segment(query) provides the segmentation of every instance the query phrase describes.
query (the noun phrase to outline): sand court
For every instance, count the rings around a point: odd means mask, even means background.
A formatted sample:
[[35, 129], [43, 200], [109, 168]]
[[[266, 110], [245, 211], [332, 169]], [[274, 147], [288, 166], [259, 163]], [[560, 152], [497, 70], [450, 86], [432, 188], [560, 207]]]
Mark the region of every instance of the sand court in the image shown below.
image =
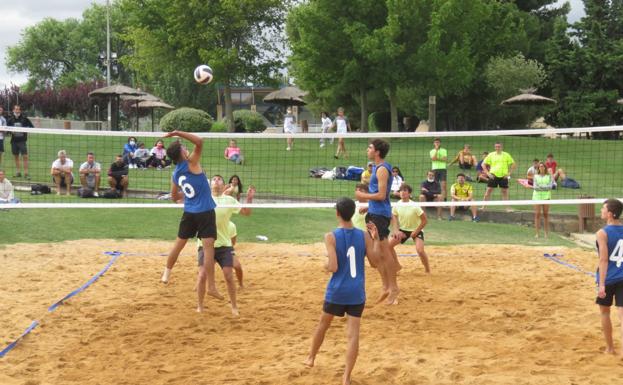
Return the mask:
[[[323, 272], [324, 245], [258, 244], [239, 244], [236, 251], [245, 269], [245, 289], [239, 293], [240, 318], [232, 317], [227, 302], [207, 297], [205, 314], [195, 313], [196, 297], [193, 292], [196, 274], [195, 250], [189, 245], [182, 253], [168, 286], [158, 282], [171, 242], [152, 241], [85, 240], [48, 244], [17, 244], [0, 249], [3, 272], [0, 276], [0, 350], [18, 337], [35, 318], [42, 323], [0, 361], [0, 384], [330, 384], [340, 382], [345, 346], [345, 322], [336, 319], [320, 351], [313, 369], [301, 365], [308, 351], [311, 334], [319, 318], [325, 286], [330, 275]], [[598, 262], [594, 250], [509, 246], [470, 246], [428, 247], [433, 275], [426, 276], [417, 257], [401, 257], [402, 269], [399, 279], [402, 291], [398, 306], [367, 306], [363, 314], [359, 358], [352, 375], [355, 384], [599, 384], [620, 382], [623, 377], [623, 361], [604, 354], [593, 280], [589, 275], [544, 258], [543, 253], [558, 253], [565, 262], [590, 273]], [[52, 312], [46, 312], [49, 306], [89, 280], [111, 260], [104, 252], [116, 250], [125, 252], [97, 282]], [[367, 268], [367, 292], [370, 303], [381, 290], [377, 272]], [[216, 267], [219, 291], [226, 293], [221, 271]], [[398, 253], [415, 253], [412, 245], [398, 247]], [[619, 321], [613, 317], [618, 348]]]

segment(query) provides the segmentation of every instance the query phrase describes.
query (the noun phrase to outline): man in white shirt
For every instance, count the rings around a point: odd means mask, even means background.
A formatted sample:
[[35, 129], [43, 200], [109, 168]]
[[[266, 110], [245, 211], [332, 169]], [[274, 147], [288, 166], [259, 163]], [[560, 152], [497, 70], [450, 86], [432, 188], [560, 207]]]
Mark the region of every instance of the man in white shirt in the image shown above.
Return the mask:
[[81, 186], [84, 188], [89, 188], [93, 190], [93, 194], [96, 198], [100, 195], [98, 193], [100, 184], [101, 176], [101, 167], [100, 163], [96, 162], [93, 152], [89, 152], [87, 155], [87, 161], [81, 164], [79, 171]]
[[4, 116], [4, 111], [2, 106], [0, 106], [0, 166], [2, 165], [2, 161], [4, 150], [4, 132], [2, 131], [2, 127], [4, 127], [8, 124]]
[[20, 201], [14, 197], [14, 189], [10, 181], [5, 178], [5, 171], [0, 169], [0, 203], [19, 203]]
[[[295, 134], [297, 130], [296, 123], [296, 117], [292, 114], [292, 110], [289, 106], [284, 117], [284, 133]], [[292, 149], [294, 141], [293, 137], [287, 137], [287, 146], [286, 150], [289, 151]]]
[[69, 195], [71, 194], [71, 186], [73, 182], [73, 161], [66, 156], [66, 151], [61, 149], [58, 153], [58, 158], [52, 163], [51, 172], [52, 177], [57, 189], [57, 195], [61, 195], [61, 188], [66, 186], [66, 194]]

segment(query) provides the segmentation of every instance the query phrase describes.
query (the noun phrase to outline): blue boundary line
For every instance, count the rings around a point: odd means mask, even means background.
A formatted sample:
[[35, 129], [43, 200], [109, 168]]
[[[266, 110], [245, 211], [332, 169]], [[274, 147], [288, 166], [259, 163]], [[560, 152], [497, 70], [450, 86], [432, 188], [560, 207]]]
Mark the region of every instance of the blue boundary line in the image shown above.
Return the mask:
[[543, 255], [545, 258], [572, 269], [595, 278], [596, 277], [595, 273], [589, 272], [584, 270], [579, 267], [564, 261], [559, 258], [559, 257], [563, 257], [565, 255], [553, 253], [555, 254], [544, 253]]
[[[107, 272], [112, 265], [124, 253], [117, 251], [108, 251], [103, 254], [111, 256], [111, 259], [106, 266], [79, 288], [73, 291], [49, 307], [47, 312], [52, 312], [67, 300], [85, 290]], [[20, 340], [26, 336], [40, 324], [40, 320], [34, 320], [28, 328], [15, 340], [0, 352], [0, 358], [2, 358], [9, 352], [16, 347]]]

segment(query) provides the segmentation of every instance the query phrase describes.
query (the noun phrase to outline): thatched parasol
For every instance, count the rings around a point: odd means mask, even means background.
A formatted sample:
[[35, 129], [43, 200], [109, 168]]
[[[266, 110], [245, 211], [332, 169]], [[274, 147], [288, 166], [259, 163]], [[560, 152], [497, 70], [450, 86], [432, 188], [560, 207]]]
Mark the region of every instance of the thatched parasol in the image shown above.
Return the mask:
[[295, 105], [300, 106], [306, 105], [306, 102], [302, 99], [307, 93], [294, 86], [289, 86], [270, 93], [264, 97], [263, 101], [269, 103], [277, 104], [285, 106], [291, 106]]
[[619, 104], [623, 104], [623, 97], [622, 99], [618, 99], [617, 102]]
[[138, 96], [145, 95], [146, 92], [123, 85], [118, 84], [93, 90], [89, 93], [89, 97], [106, 97], [110, 98], [112, 102], [111, 123], [111, 129], [118, 129], [119, 109], [119, 100], [121, 96]]
[[[139, 113], [140, 103], [150, 101], [154, 102], [157, 101], [162, 101], [157, 97], [149, 93], [145, 93], [142, 95], [121, 95], [121, 99], [129, 101], [134, 101], [136, 109], [136, 114], [137, 132], [139, 129]], [[152, 125], [152, 132], [153, 130], [153, 123]], [[153, 108], [152, 111], [153, 114]]]
[[146, 101], [142, 101], [137, 104], [138, 108], [150, 108], [151, 110], [152, 132], [154, 131], [154, 109], [157, 108], [173, 109], [176, 108], [160, 100], [148, 100]]
[[553, 104], [557, 103], [556, 100], [542, 96], [534, 94], [537, 89], [529, 89], [525, 90], [519, 90], [523, 93], [521, 94], [502, 101], [501, 105], [506, 105], [504, 106], [513, 105], [540, 105]]

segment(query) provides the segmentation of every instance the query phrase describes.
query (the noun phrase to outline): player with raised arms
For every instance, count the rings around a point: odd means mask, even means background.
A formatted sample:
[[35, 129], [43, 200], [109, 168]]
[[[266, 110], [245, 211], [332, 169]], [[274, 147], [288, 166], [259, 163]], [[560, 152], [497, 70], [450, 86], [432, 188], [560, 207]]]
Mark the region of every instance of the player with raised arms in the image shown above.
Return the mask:
[[368, 159], [374, 162], [368, 193], [358, 190], [354, 193], [358, 201], [368, 200], [368, 212], [365, 219], [367, 223], [374, 223], [378, 231], [381, 244], [381, 254], [379, 259], [378, 268], [383, 284], [383, 292], [377, 301], [377, 304], [387, 298], [386, 304], [396, 304], [399, 291], [396, 275], [400, 267], [392, 256], [392, 251], [388, 241], [390, 222], [393, 227], [393, 233], [399, 238], [399, 231], [394, 220], [392, 222], [392, 208], [390, 202], [390, 187], [392, 183], [391, 165], [384, 160], [390, 148], [390, 144], [381, 139], [376, 139], [368, 145], [367, 152]]
[[365, 289], [365, 257], [367, 256], [371, 266], [375, 267], [380, 249], [377, 229], [373, 223], [367, 223], [367, 231], [363, 231], [354, 227], [351, 219], [355, 212], [356, 208], [355, 202], [349, 198], [340, 198], [336, 205], [336, 212], [338, 227], [332, 232], [325, 234], [325, 243], [328, 259], [324, 269], [333, 273], [327, 286], [321, 319], [313, 335], [310, 352], [304, 363], [310, 367], [314, 366], [315, 359], [326, 333], [330, 326], [334, 316], [342, 317], [347, 313], [347, 343], [346, 360], [342, 383], [351, 384], [351, 374], [358, 356], [360, 323], [366, 300]]
[[605, 353], [614, 354], [613, 334], [610, 311], [614, 299], [621, 324], [621, 350], [619, 354], [623, 359], [623, 225], [620, 220], [620, 216], [623, 210], [623, 203], [616, 199], [607, 199], [601, 209], [601, 218], [606, 220], [606, 225], [596, 233], [596, 241], [599, 258], [599, 264], [596, 276], [596, 280], [598, 287], [598, 295], [595, 302], [599, 305], [603, 333], [606, 343]]
[[167, 155], [175, 165], [172, 177], [171, 192], [171, 199], [176, 202], [184, 200], [184, 212], [180, 221], [178, 235], [168, 257], [166, 266], [161, 280], [166, 284], [169, 280], [171, 271], [180, 253], [190, 238], [198, 237], [202, 239], [205, 258], [203, 264], [199, 270], [197, 281], [198, 312], [202, 312], [204, 308], [203, 304], [206, 291], [206, 280], [210, 274], [211, 282], [214, 282], [214, 245], [217, 234], [215, 211], [216, 204], [212, 197], [209, 183], [200, 163], [203, 141], [200, 137], [190, 133], [175, 130], [164, 135], [165, 138], [172, 137], [178, 137], [188, 140], [194, 144], [194, 148], [191, 154], [179, 140], [170, 144], [167, 149]]

